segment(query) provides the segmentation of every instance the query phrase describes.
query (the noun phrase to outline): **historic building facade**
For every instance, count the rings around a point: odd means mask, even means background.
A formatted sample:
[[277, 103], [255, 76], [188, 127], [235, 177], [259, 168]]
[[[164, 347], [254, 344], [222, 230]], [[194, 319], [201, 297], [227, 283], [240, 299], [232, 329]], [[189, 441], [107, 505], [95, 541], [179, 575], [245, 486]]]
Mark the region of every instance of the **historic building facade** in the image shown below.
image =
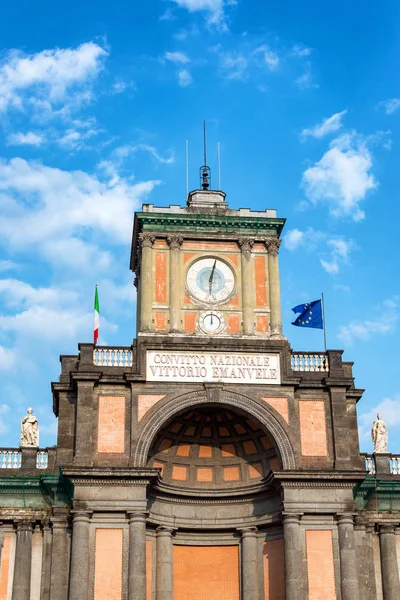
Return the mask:
[[54, 412], [58, 419], [57, 447], [41, 450], [31, 446], [1, 451], [0, 490], [0, 600], [400, 600], [399, 563], [400, 555], [400, 481], [397, 458], [388, 453], [367, 458], [359, 453], [356, 404], [363, 394], [352, 378], [352, 363], [343, 362], [341, 350], [322, 353], [293, 352], [282, 332], [278, 260], [282, 220], [272, 211], [230, 210], [222, 192], [201, 189], [190, 193], [186, 207], [158, 208], [147, 204], [135, 215], [131, 259], [138, 293], [137, 335], [131, 346], [116, 348], [80, 344], [78, 356], [62, 356], [60, 381], [53, 383]]

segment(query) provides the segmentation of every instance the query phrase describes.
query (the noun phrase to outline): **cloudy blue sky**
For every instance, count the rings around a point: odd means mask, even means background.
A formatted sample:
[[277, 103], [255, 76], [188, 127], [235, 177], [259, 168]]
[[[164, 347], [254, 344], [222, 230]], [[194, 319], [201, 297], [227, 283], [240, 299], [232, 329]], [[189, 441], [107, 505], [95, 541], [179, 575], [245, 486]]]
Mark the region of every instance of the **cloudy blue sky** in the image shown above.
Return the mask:
[[76, 354], [78, 341], [92, 341], [94, 284], [100, 284], [101, 343], [129, 345], [135, 333], [135, 291], [128, 265], [133, 212], [145, 201], [161, 205], [185, 202], [185, 137], [190, 143], [190, 188], [198, 187], [203, 118], [208, 121], [209, 159], [216, 183], [217, 139], [222, 141], [222, 186], [232, 207], [275, 208], [287, 221], [281, 255], [282, 302], [285, 332], [295, 350], [322, 350], [322, 332], [293, 328], [291, 307], [325, 293], [328, 347], [345, 349], [345, 359], [355, 362], [356, 385], [367, 390], [359, 406], [362, 450], [370, 450], [369, 429], [378, 408], [389, 426], [389, 450], [400, 452], [400, 394], [398, 340], [400, 305], [399, 269], [399, 232], [400, 84], [398, 74], [400, 54], [400, 4], [394, 0], [384, 2], [338, 0], [334, 3], [258, 0], [164, 0], [56, 3], [45, 0], [15, 0], [2, 6], [0, 70], [0, 446], [19, 445], [19, 420], [31, 404], [41, 424], [41, 447], [55, 443], [56, 424], [51, 412], [50, 382], [59, 376], [59, 354]]

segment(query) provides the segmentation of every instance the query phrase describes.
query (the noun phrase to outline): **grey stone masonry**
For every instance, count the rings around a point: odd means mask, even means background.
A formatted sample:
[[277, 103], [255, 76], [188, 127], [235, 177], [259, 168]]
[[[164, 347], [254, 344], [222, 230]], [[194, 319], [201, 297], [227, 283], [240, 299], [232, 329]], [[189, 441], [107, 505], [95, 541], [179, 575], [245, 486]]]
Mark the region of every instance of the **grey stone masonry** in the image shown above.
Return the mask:
[[246, 528], [240, 529], [242, 535], [241, 546], [242, 576], [242, 600], [259, 600], [258, 569], [258, 554], [259, 548], [258, 544], [257, 529], [256, 527], [250, 527]]
[[285, 600], [304, 600], [303, 591], [304, 580], [303, 577], [303, 556], [300, 532], [300, 525], [301, 515], [295, 514], [285, 514], [283, 518], [284, 536], [285, 573]]
[[359, 600], [359, 589], [357, 569], [356, 553], [354, 531], [354, 518], [352, 514], [341, 514], [337, 516], [339, 543], [340, 568], [341, 572], [341, 582], [342, 600]]
[[146, 513], [136, 512], [128, 513], [129, 521], [129, 559], [128, 582], [128, 600], [146, 600]]
[[400, 596], [400, 589], [399, 572], [397, 560], [397, 556], [395, 536], [395, 526], [390, 524], [382, 524], [379, 528], [381, 559], [382, 581], [383, 592], [384, 600], [399, 600]]
[[156, 600], [173, 600], [173, 555], [172, 534], [175, 529], [168, 527], [161, 526], [157, 528], [156, 557]]
[[75, 511], [73, 518], [72, 541], [71, 566], [71, 571], [69, 593], [69, 600], [88, 600], [89, 576], [89, 532], [91, 513], [86, 511]]
[[32, 523], [25, 521], [17, 523], [17, 534], [15, 560], [14, 573], [12, 591], [12, 600], [30, 600], [31, 569], [32, 553], [32, 541], [33, 527]]

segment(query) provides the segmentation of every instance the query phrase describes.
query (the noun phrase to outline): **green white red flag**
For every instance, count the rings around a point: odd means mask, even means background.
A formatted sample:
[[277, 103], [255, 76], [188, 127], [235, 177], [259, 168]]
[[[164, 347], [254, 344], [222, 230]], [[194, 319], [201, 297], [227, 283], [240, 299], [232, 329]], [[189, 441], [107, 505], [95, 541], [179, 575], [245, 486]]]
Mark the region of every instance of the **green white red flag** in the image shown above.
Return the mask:
[[98, 289], [97, 284], [95, 289], [94, 310], [94, 344], [96, 345], [98, 339], [99, 331], [100, 320], [99, 305], [98, 293]]

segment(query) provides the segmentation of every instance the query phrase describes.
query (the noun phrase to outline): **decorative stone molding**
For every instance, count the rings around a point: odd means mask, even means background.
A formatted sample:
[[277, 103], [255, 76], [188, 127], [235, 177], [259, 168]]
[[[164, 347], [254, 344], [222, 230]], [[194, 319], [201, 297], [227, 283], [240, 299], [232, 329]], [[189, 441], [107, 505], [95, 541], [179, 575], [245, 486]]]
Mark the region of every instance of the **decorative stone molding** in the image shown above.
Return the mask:
[[[137, 467], [146, 467], [149, 451], [155, 437], [164, 424], [176, 414], [197, 405], [205, 405], [209, 403], [206, 391], [196, 391], [176, 397], [170, 396], [158, 402], [147, 414], [143, 419], [142, 427], [139, 433], [133, 463]], [[256, 419], [271, 436], [275, 441], [279, 450], [284, 470], [294, 470], [296, 466], [293, 448], [285, 429], [267, 404], [259, 400], [233, 392], [222, 391], [218, 403], [242, 410], [246, 414]]]
[[279, 251], [279, 248], [282, 242], [280, 239], [274, 238], [270, 238], [265, 241], [265, 245], [269, 254], [273, 254], [277, 255]]
[[171, 250], [179, 250], [184, 240], [182, 236], [174, 235], [172, 235], [167, 237], [167, 242]]
[[242, 252], [251, 252], [254, 245], [254, 240], [249, 238], [239, 238], [238, 240], [238, 244]]
[[155, 242], [156, 238], [153, 234], [145, 232], [143, 232], [139, 234], [139, 241], [141, 248], [151, 248]]

